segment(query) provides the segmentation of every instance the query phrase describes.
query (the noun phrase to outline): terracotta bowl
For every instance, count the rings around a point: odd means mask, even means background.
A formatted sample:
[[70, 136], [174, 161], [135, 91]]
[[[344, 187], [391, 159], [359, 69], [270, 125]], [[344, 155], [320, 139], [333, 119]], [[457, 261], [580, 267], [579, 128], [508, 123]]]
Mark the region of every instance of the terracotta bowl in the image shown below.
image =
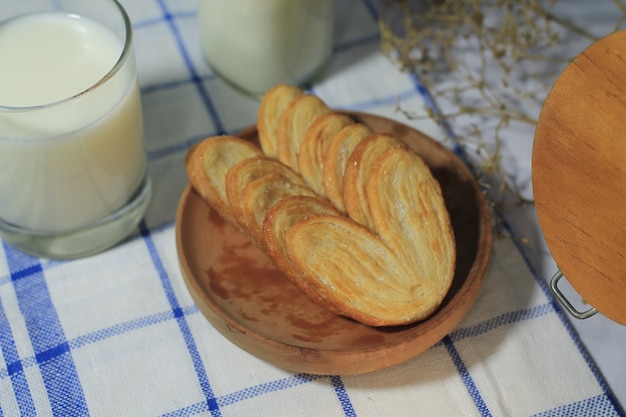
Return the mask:
[[[472, 305], [484, 280], [490, 258], [492, 238], [490, 214], [486, 201], [474, 177], [461, 160], [445, 147], [418, 131], [388, 119], [369, 114], [345, 112], [358, 121], [367, 125], [375, 132], [388, 133], [403, 141], [424, 158], [442, 187], [455, 234], [457, 249], [456, 271], [452, 287], [440, 308], [426, 320], [405, 326], [374, 328], [334, 314], [312, 302], [295, 287], [289, 281], [257, 247], [223, 220], [188, 185], [181, 198], [176, 219], [176, 242], [181, 270], [189, 291], [202, 314], [223, 336], [247, 352], [286, 370], [316, 374], [360, 374], [399, 364], [421, 353], [438, 342], [456, 326]], [[240, 137], [257, 142], [257, 132], [254, 126], [240, 133]]]

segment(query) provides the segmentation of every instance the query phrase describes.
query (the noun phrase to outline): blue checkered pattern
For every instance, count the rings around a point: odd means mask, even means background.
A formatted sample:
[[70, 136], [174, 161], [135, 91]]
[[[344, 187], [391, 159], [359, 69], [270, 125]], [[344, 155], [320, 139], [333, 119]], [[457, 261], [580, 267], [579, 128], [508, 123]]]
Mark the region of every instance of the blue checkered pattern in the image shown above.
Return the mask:
[[[0, 416], [190, 416], [417, 416], [623, 416], [619, 405], [550, 294], [514, 228], [502, 219], [514, 239], [500, 239], [494, 243], [494, 258], [481, 296], [461, 324], [434, 347], [407, 363], [367, 375], [345, 377], [292, 374], [269, 365], [235, 347], [210, 326], [193, 303], [183, 283], [176, 257], [173, 221], [178, 200], [187, 181], [183, 161], [187, 148], [207, 136], [236, 132], [255, 122], [258, 103], [230, 89], [210, 72], [201, 58], [195, 10], [195, 0], [124, 0], [124, 4], [134, 23], [136, 56], [141, 84], [148, 150], [155, 191], [152, 206], [138, 233], [122, 244], [102, 254], [82, 260], [59, 262], [29, 257], [3, 243], [0, 258]], [[337, 0], [338, 25], [333, 61], [326, 77], [310, 88], [333, 108], [372, 112], [408, 123], [439, 139], [453, 135], [453, 126], [439, 126], [427, 119], [409, 121], [395, 110], [398, 104], [422, 113], [424, 104], [437, 109], [418, 78], [400, 72], [380, 53], [374, 1]], [[454, 147], [463, 158], [461, 147]]]

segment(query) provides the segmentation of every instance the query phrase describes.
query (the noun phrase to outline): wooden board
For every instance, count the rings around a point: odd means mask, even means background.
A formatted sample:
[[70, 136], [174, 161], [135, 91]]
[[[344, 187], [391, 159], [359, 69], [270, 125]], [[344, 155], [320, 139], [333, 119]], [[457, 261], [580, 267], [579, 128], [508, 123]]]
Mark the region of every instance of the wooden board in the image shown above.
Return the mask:
[[[398, 364], [418, 355], [439, 341], [457, 325], [475, 300], [486, 274], [491, 251], [492, 236], [490, 215], [485, 199], [475, 179], [463, 163], [446, 148], [418, 131], [381, 117], [359, 113], [347, 113], [376, 132], [389, 133], [402, 140], [424, 157], [442, 187], [447, 207], [450, 213], [457, 243], [456, 272], [452, 287], [440, 309], [427, 320], [407, 326], [374, 328], [334, 314], [312, 302], [293, 286], [262, 252], [223, 220], [188, 186], [181, 198], [176, 220], [176, 242], [181, 269], [187, 286], [199, 309], [214, 327], [228, 339], [246, 351], [277, 366], [291, 371], [318, 374], [360, 374]], [[257, 130], [253, 127], [239, 134], [245, 138], [257, 142]]]
[[532, 156], [533, 187], [539, 221], [547, 244], [560, 270], [583, 298], [600, 312], [617, 322], [626, 325], [626, 32], [618, 32], [595, 43], [576, 58], [563, 72], [547, 97], [538, 122]]

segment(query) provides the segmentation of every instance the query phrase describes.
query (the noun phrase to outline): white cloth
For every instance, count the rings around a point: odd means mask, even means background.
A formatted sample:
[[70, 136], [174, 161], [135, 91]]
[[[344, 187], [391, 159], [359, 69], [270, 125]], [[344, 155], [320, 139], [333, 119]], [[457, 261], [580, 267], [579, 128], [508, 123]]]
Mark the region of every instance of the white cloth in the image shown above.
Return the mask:
[[[234, 346], [212, 327], [195, 306], [183, 282], [176, 255], [174, 217], [180, 195], [187, 182], [183, 161], [187, 149], [202, 138], [219, 133], [234, 133], [254, 123], [259, 103], [238, 93], [213, 76], [203, 62], [200, 51], [194, 1], [127, 0], [123, 3], [132, 17], [154, 194], [142, 231], [115, 248], [89, 258], [74, 261], [54, 262], [25, 256], [4, 244], [0, 249], [0, 416], [33, 415], [148, 416], [165, 415], [262, 416], [488, 416], [623, 416], [615, 395], [549, 292], [543, 278], [544, 269], [537, 266], [542, 246], [517, 243], [537, 221], [524, 209], [512, 210], [506, 220], [513, 238], [494, 239], [492, 262], [483, 289], [468, 315], [448, 336], [415, 359], [388, 369], [360, 376], [326, 376], [296, 375], [270, 365]], [[423, 113], [424, 101], [417, 79], [399, 71], [378, 51], [379, 40], [371, 3], [338, 0], [339, 23], [333, 60], [324, 78], [312, 90], [334, 108], [365, 111], [400, 120], [438, 139], [445, 137], [437, 125], [429, 120], [410, 121], [396, 110], [396, 104]], [[625, 398], [624, 384], [613, 386], [620, 398]]]

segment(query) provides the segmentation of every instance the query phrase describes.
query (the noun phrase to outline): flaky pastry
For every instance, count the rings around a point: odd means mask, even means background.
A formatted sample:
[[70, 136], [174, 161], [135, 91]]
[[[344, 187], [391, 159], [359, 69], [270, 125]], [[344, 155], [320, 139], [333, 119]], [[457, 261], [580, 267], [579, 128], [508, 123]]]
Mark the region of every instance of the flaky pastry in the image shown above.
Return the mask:
[[244, 228], [243, 219], [237, 211], [243, 204], [242, 199], [242, 195], [246, 187], [252, 182], [266, 176], [270, 176], [274, 178], [283, 177], [287, 182], [306, 187], [306, 183], [300, 175], [284, 164], [275, 159], [265, 155], [259, 155], [257, 156], [244, 159], [231, 167], [226, 174], [226, 189], [228, 204], [231, 208], [235, 216], [235, 220]]
[[401, 147], [405, 145], [397, 139], [386, 134], [375, 134], [366, 138], [357, 145], [348, 160], [344, 174], [344, 186], [343, 196], [346, 212], [349, 217], [371, 229], [373, 228], [365, 187], [371, 171], [372, 165], [380, 155], [388, 149], [394, 147]]
[[307, 129], [309, 128], [318, 117], [329, 112], [330, 108], [321, 99], [311, 94], [304, 94], [293, 99], [281, 114], [278, 123], [276, 137], [277, 137], [278, 159], [282, 162], [294, 169], [298, 171], [298, 154]]
[[298, 156], [298, 167], [300, 173], [314, 191], [321, 195], [325, 195], [325, 191], [323, 183], [323, 179], [324, 157], [330, 144], [336, 135], [345, 127], [354, 124], [354, 121], [348, 116], [335, 112], [329, 112], [318, 117], [306, 131], [302, 143]]
[[275, 205], [268, 211], [264, 220], [262, 247], [275, 265], [289, 277], [293, 283], [312, 299], [322, 305], [322, 300], [307, 281], [303, 279], [300, 272], [293, 265], [286, 249], [286, 235], [293, 225], [304, 219], [323, 214], [341, 216], [340, 212], [327, 200], [316, 196], [287, 196]]
[[224, 219], [232, 223], [237, 224], [229, 204], [226, 189], [226, 175], [230, 168], [245, 159], [263, 154], [261, 150], [251, 142], [232, 136], [219, 136], [206, 139], [192, 147], [187, 153], [185, 162], [188, 176], [190, 182], [199, 195], [220, 213]]
[[329, 145], [323, 160], [323, 183], [325, 194], [330, 201], [340, 210], [345, 212], [344, 195], [344, 179], [346, 166], [350, 156], [358, 144], [364, 139], [372, 134], [371, 129], [365, 125], [360, 123], [356, 123], [345, 127], [337, 133]]
[[288, 196], [301, 195], [315, 196], [316, 194], [307, 186], [301, 182], [294, 183], [284, 176], [279, 174], [262, 177], [251, 182], [243, 189], [241, 196], [240, 205], [232, 208], [234, 212], [244, 224], [249, 236], [257, 243], [262, 242], [263, 227], [263, 223], [268, 210], [272, 208], [276, 203]]
[[373, 326], [402, 325], [425, 319], [441, 304], [452, 282], [456, 259], [454, 235], [440, 187], [422, 158], [395, 137], [373, 132], [366, 126], [345, 115], [333, 112], [317, 97], [286, 86], [276, 86], [264, 99], [259, 113], [264, 139], [260, 139], [264, 152], [250, 142], [233, 137], [209, 138], [190, 150], [186, 163], [191, 183], [201, 196], [221, 215], [244, 233], [269, 256], [277, 267], [312, 300], [334, 312]]
[[366, 194], [373, 228], [384, 243], [396, 253], [401, 254], [397, 261], [405, 264], [407, 270], [411, 272], [417, 290], [413, 294], [416, 307], [415, 311], [421, 311], [420, 319], [432, 313], [439, 304], [449, 289], [455, 271], [456, 251], [454, 234], [439, 184], [432, 175], [429, 168], [417, 154], [404, 147], [393, 147], [381, 154], [372, 165], [366, 185]]
[[278, 123], [280, 116], [287, 106], [297, 97], [303, 94], [302, 90], [295, 86], [284, 84], [278, 84], [265, 93], [260, 104], [257, 121], [257, 125], [260, 145], [265, 155], [276, 158], [278, 156], [277, 137]]

